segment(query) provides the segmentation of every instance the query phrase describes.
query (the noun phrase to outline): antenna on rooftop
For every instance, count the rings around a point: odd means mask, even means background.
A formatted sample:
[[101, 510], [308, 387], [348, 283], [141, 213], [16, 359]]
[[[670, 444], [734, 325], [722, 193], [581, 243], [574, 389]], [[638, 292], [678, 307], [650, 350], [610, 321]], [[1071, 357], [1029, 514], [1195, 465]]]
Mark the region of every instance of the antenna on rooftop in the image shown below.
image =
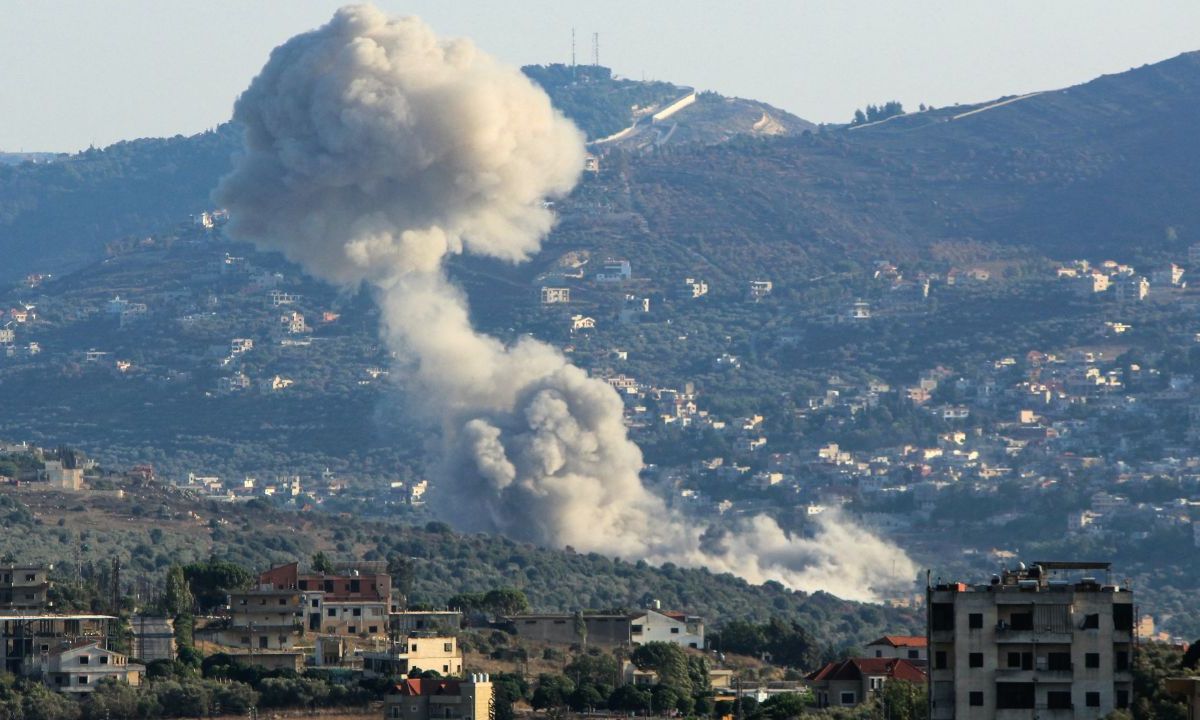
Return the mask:
[[595, 67], [600, 65], [599, 57], [599, 36], [598, 32], [593, 32], [592, 53], [592, 63]]
[[576, 63], [576, 31], [575, 27], [572, 27], [571, 32], [571, 61], [572, 77], [574, 78]]

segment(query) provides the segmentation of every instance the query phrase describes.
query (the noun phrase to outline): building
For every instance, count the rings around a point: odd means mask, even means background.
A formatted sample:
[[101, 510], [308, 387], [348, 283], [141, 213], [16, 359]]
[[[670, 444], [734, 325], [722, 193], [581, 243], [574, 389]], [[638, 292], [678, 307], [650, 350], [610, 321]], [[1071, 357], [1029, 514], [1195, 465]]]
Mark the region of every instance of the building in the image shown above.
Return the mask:
[[455, 637], [434, 635], [411, 635], [396, 642], [386, 651], [370, 651], [362, 653], [364, 677], [393, 677], [406, 676], [411, 672], [433, 670], [444, 676], [455, 677], [462, 674], [462, 654]]
[[525, 614], [505, 618], [512, 624], [517, 635], [522, 639], [557, 644], [580, 644], [612, 646], [632, 643], [631, 622], [629, 616], [621, 614], [564, 614]]
[[83, 476], [84, 470], [72, 459], [66, 461], [58, 460], [45, 460], [44, 465], [44, 470], [48, 484], [53, 488], [78, 491], [83, 488]]
[[292, 563], [264, 571], [259, 577], [260, 587], [297, 590], [307, 593], [310, 597], [306, 627], [310, 630], [324, 634], [348, 636], [382, 637], [387, 635], [392, 601], [390, 575], [380, 572], [366, 572], [352, 568], [347, 574], [300, 573], [298, 563]]
[[1193, 676], [1189, 677], [1167, 678], [1164, 685], [1168, 693], [1185, 701], [1187, 705], [1186, 720], [1200, 720], [1200, 677]]
[[600, 272], [593, 277], [597, 282], [606, 283], [620, 283], [631, 279], [631, 264], [628, 260], [611, 258], [604, 261]]
[[462, 629], [463, 615], [460, 611], [394, 611], [389, 614], [389, 625], [391, 634], [395, 637], [401, 637], [416, 633], [452, 633]]
[[923, 636], [886, 635], [867, 645], [865, 649], [869, 657], [880, 658], [907, 659], [920, 664], [927, 660], [927, 638]]
[[926, 673], [914, 663], [906, 659], [886, 658], [854, 658], [828, 664], [806, 677], [806, 683], [812, 690], [816, 707], [852, 707], [869, 701], [890, 681], [897, 680], [915, 683], [926, 683]]
[[215, 642], [228, 647], [280, 651], [292, 650], [303, 638], [307, 630], [319, 630], [321, 617], [321, 598], [319, 594], [310, 595], [299, 590], [260, 588], [233, 592], [229, 597], [230, 620], [227, 626], [216, 629], [212, 635]]
[[773, 290], [773, 284], [771, 281], [759, 280], [755, 280], [749, 282], [749, 295], [751, 299], [757, 301], [771, 294]]
[[3, 670], [12, 674], [31, 675], [40, 673], [42, 658], [56, 648], [73, 645], [82, 641], [97, 642], [106, 648], [110, 623], [116, 621], [116, 617], [101, 615], [81, 615], [35, 614], [24, 612], [18, 614], [0, 614], [0, 650], [3, 654]]
[[50, 566], [16, 565], [0, 566], [0, 610], [15, 611], [42, 610], [48, 606], [48, 591], [51, 585], [49, 578]]
[[1132, 677], [1130, 673], [1134, 617], [1133, 593], [1127, 588], [1096, 580], [1095, 571], [1110, 572], [1110, 563], [1041, 562], [997, 575], [987, 584], [939, 583], [927, 587], [931, 719], [1009, 717], [1011, 710], [1053, 710], [1056, 718], [1102, 718], [1116, 709], [1129, 708], [1132, 701]]
[[570, 288], [562, 287], [542, 287], [540, 291], [540, 298], [541, 304], [547, 305], [552, 304], [562, 304], [570, 302]]
[[464, 680], [442, 679], [408, 679], [397, 685], [385, 696], [384, 715], [386, 720], [486, 720], [494, 717], [493, 689], [488, 674], [475, 674]]
[[647, 610], [644, 614], [634, 617], [630, 622], [630, 639], [635, 644], [642, 644], [650, 642], [668, 642], [696, 649], [704, 649], [704, 623], [702, 618], [677, 612], [661, 612], [654, 610]]
[[132, 644], [131, 650], [135, 658], [147, 663], [159, 660], [175, 660], [177, 652], [173, 622], [170, 618], [139, 615], [131, 618]]
[[94, 691], [97, 684], [103, 680], [112, 678], [124, 681], [133, 686], [139, 685], [141, 677], [145, 672], [145, 667], [135, 663], [129, 663], [126, 655], [105, 648], [102, 641], [86, 639], [54, 648], [41, 655], [37, 670], [46, 685], [57, 691], [65, 693], [89, 693]]

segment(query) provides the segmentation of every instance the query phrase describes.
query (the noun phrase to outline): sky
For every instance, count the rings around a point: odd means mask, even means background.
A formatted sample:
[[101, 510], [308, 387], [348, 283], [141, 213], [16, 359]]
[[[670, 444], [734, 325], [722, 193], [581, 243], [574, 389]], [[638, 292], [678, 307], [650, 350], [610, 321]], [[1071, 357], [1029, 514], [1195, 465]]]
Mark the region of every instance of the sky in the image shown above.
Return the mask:
[[[421, 16], [441, 34], [469, 37], [488, 52], [513, 65], [570, 61], [572, 27], [576, 31], [577, 63], [591, 62], [593, 33], [598, 33], [600, 62], [626, 78], [663, 80], [767, 102], [814, 122], [847, 122], [856, 108], [897, 99], [907, 107], [975, 102], [1006, 95], [1066, 86], [1200, 49], [1200, 3], [1195, 0], [968, 0], [904, 2], [893, 0], [653, 0], [379, 0], [376, 4], [390, 13]], [[342, 3], [319, 0], [112, 0], [0, 0], [0, 151], [73, 151], [132, 138], [199, 133], [229, 119], [233, 102], [265, 62], [270, 50], [295, 34], [323, 24]]]

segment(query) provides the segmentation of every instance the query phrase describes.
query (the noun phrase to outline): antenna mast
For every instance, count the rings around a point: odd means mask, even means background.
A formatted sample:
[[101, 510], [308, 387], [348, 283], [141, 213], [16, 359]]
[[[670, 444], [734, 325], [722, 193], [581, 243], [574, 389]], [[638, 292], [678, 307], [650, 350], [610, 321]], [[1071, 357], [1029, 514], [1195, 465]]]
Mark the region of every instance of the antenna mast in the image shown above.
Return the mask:
[[598, 32], [593, 32], [592, 62], [593, 66], [599, 66], [600, 62], [599, 57], [599, 36]]

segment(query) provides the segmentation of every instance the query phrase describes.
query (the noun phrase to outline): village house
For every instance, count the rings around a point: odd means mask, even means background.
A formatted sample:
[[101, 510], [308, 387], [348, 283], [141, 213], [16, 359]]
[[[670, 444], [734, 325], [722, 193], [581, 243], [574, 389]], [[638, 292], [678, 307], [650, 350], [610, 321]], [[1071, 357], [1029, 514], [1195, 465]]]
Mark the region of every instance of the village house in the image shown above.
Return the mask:
[[492, 717], [493, 687], [487, 674], [473, 674], [464, 680], [448, 679], [407, 679], [397, 685], [385, 696], [384, 720], [439, 720], [448, 718], [452, 720], [487, 720]]
[[926, 674], [918, 665], [909, 660], [884, 657], [870, 658], [856, 658], [830, 663], [806, 677], [806, 683], [812, 690], [815, 704], [817, 708], [836, 707], [852, 707], [868, 702], [883, 690], [885, 684], [890, 681], [903, 681], [923, 685], [926, 681]]

